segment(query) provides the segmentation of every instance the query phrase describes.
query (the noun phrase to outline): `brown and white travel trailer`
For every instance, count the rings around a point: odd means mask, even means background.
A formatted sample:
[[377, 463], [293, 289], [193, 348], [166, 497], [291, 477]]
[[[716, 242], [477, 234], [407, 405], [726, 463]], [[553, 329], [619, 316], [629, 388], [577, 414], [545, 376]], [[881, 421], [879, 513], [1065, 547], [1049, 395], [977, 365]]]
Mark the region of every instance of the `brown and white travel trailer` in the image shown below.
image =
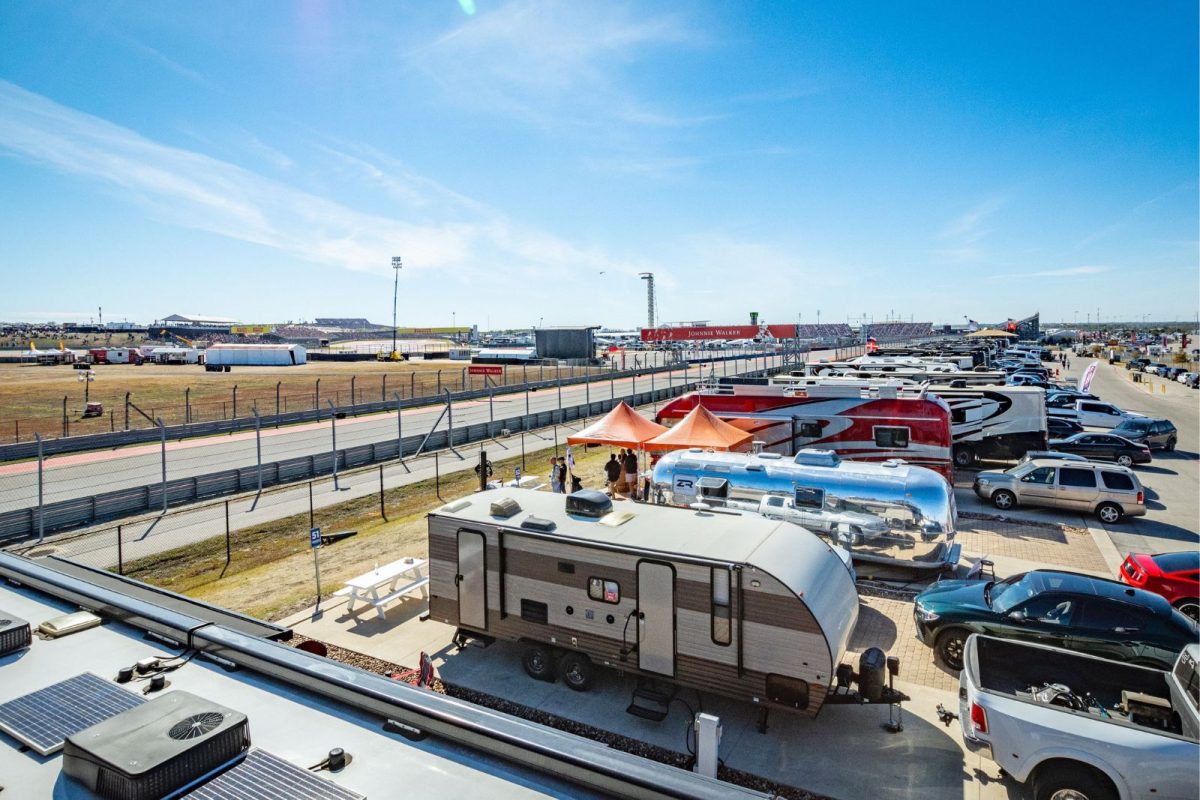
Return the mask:
[[428, 518], [430, 617], [458, 627], [462, 634], [525, 643], [524, 665], [530, 676], [552, 680], [559, 676], [571, 689], [588, 689], [595, 666], [606, 666], [658, 682], [681, 685], [815, 717], [825, 701], [857, 619], [859, 605], [853, 577], [843, 558], [826, 542], [797, 525], [738, 512], [623, 503], [616, 511], [603, 493], [585, 491], [566, 496], [510, 487], [479, 492], [434, 510]]

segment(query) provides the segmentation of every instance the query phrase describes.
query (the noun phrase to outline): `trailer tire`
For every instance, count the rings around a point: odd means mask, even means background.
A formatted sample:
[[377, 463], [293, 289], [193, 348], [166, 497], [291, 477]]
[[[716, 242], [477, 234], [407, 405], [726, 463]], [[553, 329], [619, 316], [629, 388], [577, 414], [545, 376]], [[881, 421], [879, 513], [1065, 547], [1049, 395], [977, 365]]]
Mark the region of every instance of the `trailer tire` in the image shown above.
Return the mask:
[[973, 448], [969, 445], [961, 444], [954, 447], [953, 452], [953, 460], [956, 467], [965, 468], [972, 466], [976, 461], [977, 457]]
[[1061, 760], [1039, 766], [1033, 781], [1033, 793], [1035, 800], [1120, 800], [1110, 780], [1096, 769], [1083, 763], [1065, 760]]
[[558, 670], [559, 676], [567, 687], [575, 691], [582, 692], [587, 691], [593, 685], [595, 670], [590, 658], [586, 654], [575, 652], [567, 652], [560, 661]]
[[527, 674], [533, 679], [551, 682], [555, 681], [556, 667], [554, 656], [551, 648], [540, 644], [530, 644], [524, 650], [522, 656], [522, 664]]

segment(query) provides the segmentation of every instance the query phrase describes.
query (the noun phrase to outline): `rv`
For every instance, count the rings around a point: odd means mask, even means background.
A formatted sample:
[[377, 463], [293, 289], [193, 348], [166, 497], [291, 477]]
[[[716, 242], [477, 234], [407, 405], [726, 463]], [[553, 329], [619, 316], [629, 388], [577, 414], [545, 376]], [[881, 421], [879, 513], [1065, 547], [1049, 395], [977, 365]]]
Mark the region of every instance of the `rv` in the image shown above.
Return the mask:
[[685, 416], [697, 405], [702, 405], [718, 417], [752, 433], [765, 451], [791, 456], [805, 448], [827, 448], [848, 459], [879, 462], [898, 459], [935, 470], [948, 480], [953, 480], [951, 420], [950, 408], [944, 400], [921, 391], [910, 393], [892, 385], [867, 389], [854, 386], [797, 389], [781, 384], [762, 385], [721, 382], [671, 400], [660, 408], [656, 420], [667, 425]]
[[831, 692], [832, 681], [856, 623], [859, 605], [852, 573], [832, 546], [798, 525], [749, 514], [633, 503], [615, 511], [604, 494], [586, 491], [567, 496], [510, 487], [479, 492], [434, 510], [428, 516], [430, 617], [458, 627], [460, 638], [501, 639], [524, 644], [523, 665], [530, 677], [552, 680], [560, 677], [569, 688], [582, 691], [590, 687], [596, 667], [607, 666], [650, 682], [674, 684], [815, 717]]
[[807, 449], [788, 460], [776, 453], [749, 454], [695, 450], [669, 452], [658, 461], [653, 470], [652, 495], [659, 502], [683, 505], [698, 503], [759, 513], [770, 518], [789, 521], [849, 550], [855, 560], [937, 572], [956, 564], [962, 547], [954, 543], [956, 508], [952, 486], [940, 475], [928, 469], [896, 462], [880, 464], [844, 461], [831, 451]]
[[1005, 372], [979, 369], [950, 371], [943, 369], [930, 369], [928, 365], [887, 364], [874, 366], [845, 362], [828, 362], [808, 364], [804, 370], [794, 370], [789, 374], [793, 377], [844, 377], [865, 380], [905, 380], [916, 382], [960, 383], [964, 385], [1004, 385], [1007, 376]]

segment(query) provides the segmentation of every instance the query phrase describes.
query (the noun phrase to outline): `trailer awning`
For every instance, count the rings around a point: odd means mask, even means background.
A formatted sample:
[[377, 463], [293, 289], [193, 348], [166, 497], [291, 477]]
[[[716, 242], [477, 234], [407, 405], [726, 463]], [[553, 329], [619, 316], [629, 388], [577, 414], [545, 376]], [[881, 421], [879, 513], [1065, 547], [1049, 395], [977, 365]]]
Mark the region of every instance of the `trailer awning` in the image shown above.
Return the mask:
[[600, 420], [567, 439], [567, 444], [605, 444], [613, 446], [639, 448], [647, 441], [667, 431], [666, 427], [647, 419], [622, 401]]
[[660, 451], [694, 448], [700, 448], [725, 451], [738, 449], [747, 446], [753, 439], [753, 435], [720, 419], [701, 405], [697, 405], [677, 424], [664, 433], [646, 442], [644, 446], [647, 450]]

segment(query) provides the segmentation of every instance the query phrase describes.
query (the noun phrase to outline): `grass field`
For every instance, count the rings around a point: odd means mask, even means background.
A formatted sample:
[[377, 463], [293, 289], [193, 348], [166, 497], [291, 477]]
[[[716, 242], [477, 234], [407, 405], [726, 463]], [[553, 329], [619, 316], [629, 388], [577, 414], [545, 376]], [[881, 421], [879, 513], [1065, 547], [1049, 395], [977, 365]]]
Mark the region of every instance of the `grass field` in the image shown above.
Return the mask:
[[[81, 419], [85, 394], [79, 371], [67, 366], [0, 363], [0, 442], [29, 441], [36, 431], [46, 437], [63, 436], [63, 399], [65, 396], [69, 436], [125, 428], [125, 394], [151, 418], [161, 417], [167, 425], [216, 420], [235, 417], [234, 390], [236, 386], [236, 417], [251, 416], [255, 405], [262, 414], [276, 413], [276, 384], [281, 412], [311, 409], [329, 399], [339, 406], [380, 400], [399, 392], [402, 397], [433, 395], [444, 385], [454, 389], [483, 387], [484, 377], [466, 375], [466, 362], [442, 360], [396, 363], [318, 361], [299, 366], [279, 367], [236, 367], [229, 373], [206, 371], [199, 365], [95, 365], [95, 378], [88, 387], [89, 400], [102, 402], [105, 414], [102, 418]], [[554, 367], [529, 367], [528, 378], [554, 379]], [[147, 427], [152, 423], [131, 410], [129, 427]], [[506, 377], [511, 384], [522, 381], [522, 368], [509, 366]], [[563, 378], [583, 373], [583, 368], [563, 367]], [[495, 375], [495, 383], [505, 379]]]
[[[125, 574], [149, 583], [264, 619], [277, 619], [316, 603], [311, 550], [308, 545], [308, 514], [302, 514], [234, 532], [231, 561], [227, 567], [223, 535], [126, 564]], [[431, 480], [387, 491], [385, 495], [389, 521], [385, 522], [380, 515], [377, 494], [321, 510], [317, 521], [325, 531], [358, 530], [357, 536], [320, 549], [323, 596], [327, 597], [347, 579], [371, 568], [404, 557], [426, 557], [426, 513], [441, 504]], [[603, 487], [603, 463], [608, 460], [609, 447], [587, 449], [576, 447], [576, 473], [587, 488]], [[441, 478], [441, 496], [446, 502], [474, 491], [479, 483], [469, 471]], [[526, 455], [530, 472], [549, 473], [547, 461], [553, 446]], [[519, 456], [494, 462], [497, 475], [510, 475], [521, 460]]]

